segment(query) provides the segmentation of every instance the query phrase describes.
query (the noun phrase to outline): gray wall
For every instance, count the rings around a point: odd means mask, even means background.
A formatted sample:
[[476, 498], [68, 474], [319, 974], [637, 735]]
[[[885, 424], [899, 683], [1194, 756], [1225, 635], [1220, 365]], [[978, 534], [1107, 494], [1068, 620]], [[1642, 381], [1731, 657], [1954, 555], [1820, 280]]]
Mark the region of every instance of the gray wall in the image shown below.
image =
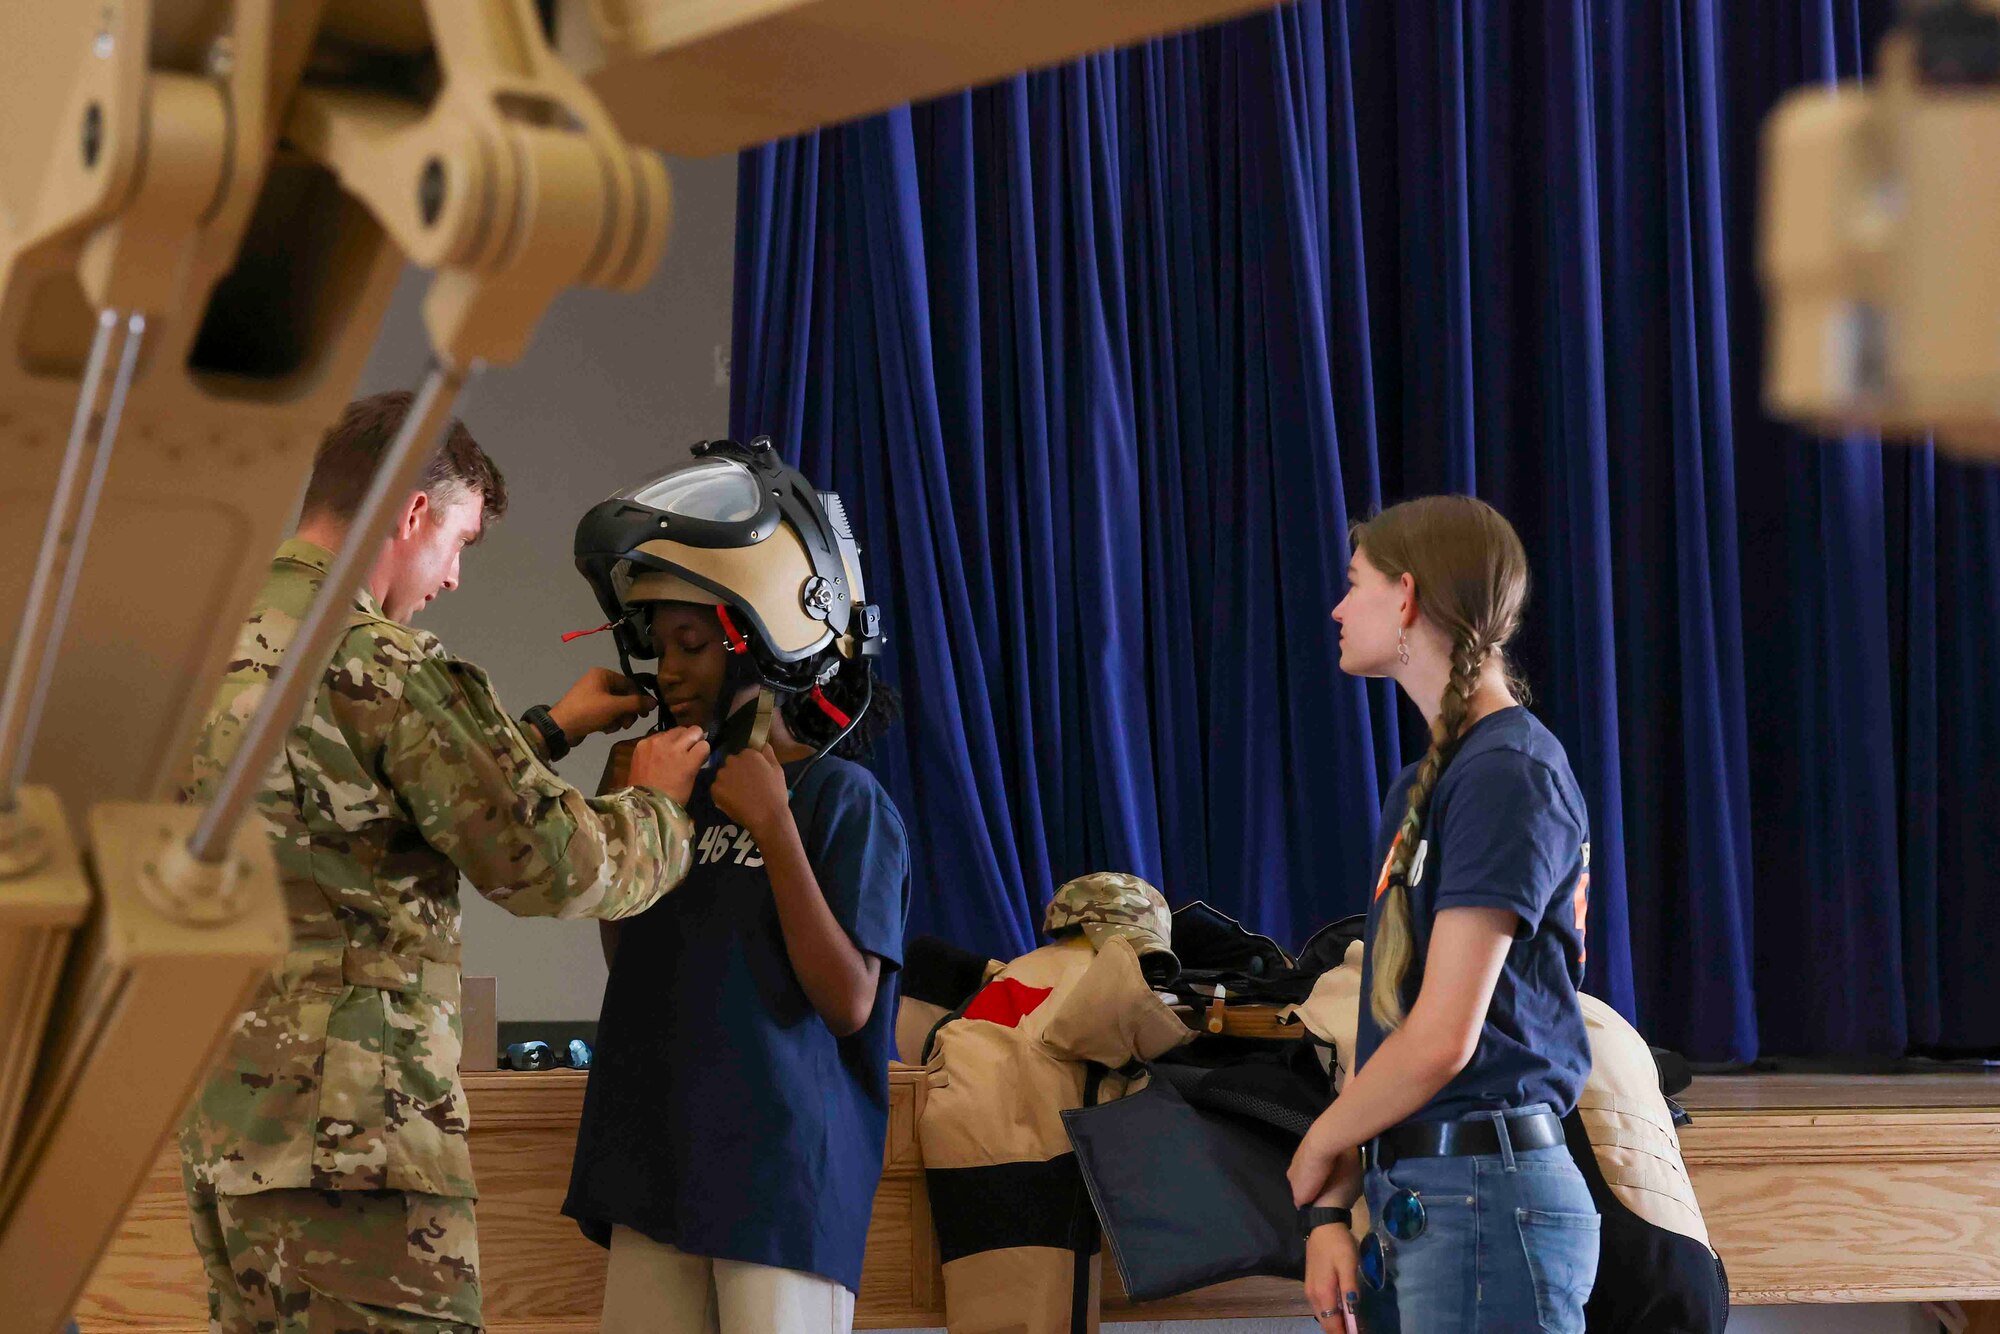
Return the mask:
[[[421, 622], [454, 652], [486, 668], [510, 711], [552, 701], [590, 665], [616, 665], [607, 635], [561, 644], [560, 632], [597, 625], [603, 619], [570, 558], [575, 522], [594, 502], [683, 456], [688, 442], [727, 433], [727, 368], [734, 241], [735, 158], [671, 162], [676, 208], [666, 255], [650, 287], [637, 294], [571, 293], [557, 301], [519, 364], [489, 369], [469, 388], [460, 415], [506, 475], [511, 511], [463, 561], [461, 588], [438, 598]], [[514, 919], [468, 890], [465, 894], [465, 971], [498, 977], [500, 1014], [507, 1020], [595, 1020], [605, 979], [594, 924]], [[429, 276], [407, 273], [364, 376], [363, 392], [414, 386], [423, 371], [427, 347], [418, 307]], [[601, 737], [583, 745], [558, 767], [567, 780], [594, 791], [607, 744]]]

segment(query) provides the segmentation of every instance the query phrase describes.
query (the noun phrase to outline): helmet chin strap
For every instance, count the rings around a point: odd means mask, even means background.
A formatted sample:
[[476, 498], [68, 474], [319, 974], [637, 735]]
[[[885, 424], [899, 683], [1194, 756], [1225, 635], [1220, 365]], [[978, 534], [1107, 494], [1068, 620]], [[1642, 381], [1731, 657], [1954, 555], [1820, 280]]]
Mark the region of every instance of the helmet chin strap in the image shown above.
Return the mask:
[[[824, 745], [817, 748], [787, 786], [788, 800], [809, 773], [852, 733], [873, 703], [873, 679], [864, 679], [864, 701], [851, 717], [843, 714], [821, 695], [819, 701], [823, 712], [839, 719], [841, 731]], [[758, 750], [767, 745], [777, 709], [777, 694], [769, 685], [759, 682], [757, 700], [732, 711], [717, 726], [711, 742], [717, 741], [728, 720], [747, 709], [755, 708], [756, 713], [744, 749]], [[718, 766], [727, 759], [719, 749], [710, 756], [709, 765]]]
[[[716, 711], [719, 716], [710, 729], [708, 739], [712, 749], [704, 768], [719, 768], [735, 750], [751, 751], [762, 750], [769, 742], [774, 719], [777, 713], [777, 696], [773, 688], [759, 683], [756, 697], [724, 713], [720, 705]], [[724, 751], [723, 742], [733, 723], [746, 714], [750, 714], [750, 725], [739, 746]], [[740, 689], [732, 691], [726, 685], [723, 699], [732, 699], [740, 696]]]
[[[732, 656], [732, 665], [741, 664], [739, 671], [732, 671], [725, 676], [725, 690], [729, 690], [728, 681], [741, 675], [756, 681], [758, 693], [755, 718], [744, 748], [759, 751], [768, 743], [773, 719], [776, 712], [776, 692], [750, 664], [750, 646], [748, 640], [737, 627], [727, 605], [718, 603], [713, 609], [723, 632], [726, 648]], [[732, 709], [722, 722], [736, 712]]]
[[776, 712], [776, 694], [769, 686], [760, 686], [756, 707], [757, 712], [746, 748], [754, 751], [763, 749], [768, 743], [772, 725]]
[[[778, 704], [777, 692], [751, 663], [750, 642], [736, 624], [728, 604], [717, 603], [714, 607], [731, 665], [725, 676], [725, 697], [734, 697], [730, 681], [747, 678], [757, 684], [756, 714], [744, 749], [761, 750], [768, 743]], [[872, 680], [868, 680], [860, 707], [851, 718], [830, 701], [817, 683], [807, 695], [840, 731], [830, 742], [818, 748], [788, 787], [788, 796], [814, 767], [853, 732], [872, 703]], [[717, 742], [728, 722], [740, 709], [729, 712], [718, 724], [711, 743]], [[710, 759], [713, 764], [725, 758], [719, 751]]]
[[653, 699], [655, 707], [655, 723], [649, 734], [664, 732], [673, 727], [672, 714], [668, 708], [656, 674], [635, 672], [625, 638], [626, 630], [613, 621], [605, 628], [615, 628], [614, 641], [621, 669], [625, 676]]

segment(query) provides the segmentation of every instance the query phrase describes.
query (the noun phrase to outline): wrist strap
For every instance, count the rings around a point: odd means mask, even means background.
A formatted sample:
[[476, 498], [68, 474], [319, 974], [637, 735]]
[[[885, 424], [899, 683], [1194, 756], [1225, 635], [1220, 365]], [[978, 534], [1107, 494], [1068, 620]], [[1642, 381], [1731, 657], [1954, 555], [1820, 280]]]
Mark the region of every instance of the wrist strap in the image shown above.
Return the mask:
[[1308, 1206], [1298, 1210], [1299, 1231], [1302, 1237], [1309, 1237], [1318, 1227], [1336, 1224], [1351, 1227], [1352, 1214], [1350, 1209], [1330, 1206]]
[[567, 736], [553, 718], [547, 705], [536, 705], [525, 711], [521, 718], [523, 724], [532, 727], [542, 738], [551, 763], [562, 760], [571, 749]]

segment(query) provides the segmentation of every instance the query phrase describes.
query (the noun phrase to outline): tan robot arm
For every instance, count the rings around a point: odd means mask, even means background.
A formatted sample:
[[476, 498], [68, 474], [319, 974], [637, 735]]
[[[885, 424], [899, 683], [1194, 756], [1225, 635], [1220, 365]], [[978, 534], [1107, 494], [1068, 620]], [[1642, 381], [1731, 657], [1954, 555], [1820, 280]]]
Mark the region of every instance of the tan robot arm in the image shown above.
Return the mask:
[[1906, 6], [1911, 14], [1883, 39], [1875, 85], [1797, 91], [1782, 101], [1765, 127], [1759, 262], [1769, 307], [1765, 399], [1772, 413], [1825, 429], [1866, 428], [1909, 439], [1934, 430], [1941, 447], [1976, 458], [2000, 455], [2000, 210], [2000, 0]]
[[[421, 402], [373, 489], [400, 498], [473, 367], [518, 359], [548, 302], [570, 285], [629, 290], [648, 280], [667, 235], [667, 177], [647, 147], [717, 152], [1260, 6], [1257, 0], [560, 0], [556, 55], [529, 0], [0, 0], [0, 633], [9, 670], [0, 700], [0, 1271], [9, 1274], [8, 1328], [58, 1329], [246, 990], [286, 944], [286, 926], [263, 833], [242, 819], [264, 764], [319, 673], [337, 617], [303, 629], [215, 802], [205, 811], [166, 805], [241, 618], [305, 479], [318, 435], [351, 395], [406, 259], [435, 272], [423, 311], [434, 353]], [[359, 560], [337, 562], [324, 606], [341, 607], [361, 573]], [[349, 548], [374, 549], [366, 508]]]
[[[17, 86], [40, 87], [69, 143], [6, 181], [0, 319], [16, 353], [0, 372], [0, 403], [11, 409], [0, 449], [44, 456], [65, 387], [75, 384], [71, 426], [36, 556], [0, 713], [0, 835], [14, 876], [0, 888], [0, 954], [13, 962], [0, 1004], [0, 1264], [15, 1276], [13, 1313], [29, 1328], [53, 1328], [65, 1315], [244, 992], [285, 947], [286, 924], [264, 835], [243, 821], [270, 756], [312, 687], [395, 499], [408, 492], [467, 372], [481, 361], [517, 359], [548, 301], [569, 285], [632, 287], [648, 278], [665, 241], [666, 177], [656, 157], [627, 148], [583, 86], [549, 53], [527, 0], [439, 0], [428, 9], [439, 81], [431, 97], [337, 86], [279, 87], [278, 65], [295, 78], [302, 49], [280, 38], [286, 10], [242, 3], [200, 39], [197, 70], [157, 67], [186, 49], [198, 6], [105, 6], [84, 26], [51, 20], [23, 46], [69, 81], [17, 66]], [[346, 397], [373, 322], [346, 321], [326, 308], [346, 296], [378, 309], [403, 254], [438, 272], [425, 308], [436, 364], [348, 545], [207, 810], [103, 798], [162, 795], [260, 552], [272, 545], [320, 422]], [[257, 361], [256, 328], [216, 326], [218, 302], [269, 299], [224, 275], [238, 240], [253, 264], [286, 244], [237, 233], [333, 198], [313, 181], [328, 174], [368, 210], [334, 209], [321, 264], [289, 275], [330, 291], [296, 339], [290, 363]], [[77, 664], [100, 683], [99, 704], [74, 718], [105, 771], [54, 774], [54, 787], [20, 784], [41, 715], [68, 719], [58, 682]], [[146, 702], [100, 689], [147, 648], [167, 655], [170, 725], [145, 736], [123, 708]], [[221, 444], [239, 423], [276, 440], [284, 488], [257, 485]], [[87, 576], [86, 555], [126, 571], [179, 565], [182, 575], [139, 604]], [[205, 563], [160, 546], [175, 510], [184, 528], [233, 520], [237, 538]], [[71, 610], [104, 639], [82, 658], [65, 634]], [[79, 856], [61, 798], [90, 811]], [[55, 969], [86, 901], [92, 905], [60, 982]], [[94, 329], [80, 367], [63, 325]], [[220, 467], [186, 469], [187, 452], [206, 445]], [[33, 488], [38, 460], [21, 457], [12, 477]], [[280, 305], [262, 313], [274, 324], [298, 313]], [[283, 107], [284, 150], [270, 118]]]

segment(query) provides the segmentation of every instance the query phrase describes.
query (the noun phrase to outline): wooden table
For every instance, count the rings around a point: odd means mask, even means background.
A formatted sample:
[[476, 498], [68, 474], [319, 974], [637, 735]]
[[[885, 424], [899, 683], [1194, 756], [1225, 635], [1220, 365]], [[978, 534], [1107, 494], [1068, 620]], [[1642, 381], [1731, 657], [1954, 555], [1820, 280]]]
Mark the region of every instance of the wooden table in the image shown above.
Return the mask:
[[[1696, 1120], [1681, 1133], [1684, 1153], [1738, 1304], [1956, 1300], [1995, 1304], [1975, 1309], [1975, 1328], [2000, 1333], [2000, 1075], [1940, 1074], [1880, 1077], [1739, 1076], [1699, 1080], [1682, 1100]], [[578, 1334], [596, 1329], [604, 1256], [559, 1215], [585, 1080], [581, 1074], [554, 1072], [469, 1074], [488, 1322], [503, 1334]], [[196, 1334], [205, 1329], [203, 1282], [188, 1240], [177, 1167], [169, 1151], [146, 1186], [78, 1312], [83, 1332], [141, 1330]], [[920, 1088], [916, 1070], [892, 1070], [892, 1115], [885, 1172], [871, 1228], [856, 1325], [865, 1329], [943, 1325], [942, 1290], [914, 1131]], [[1124, 1301], [1107, 1262], [1106, 1320], [1292, 1316], [1303, 1312], [1297, 1284], [1248, 1279], [1142, 1307]]]

